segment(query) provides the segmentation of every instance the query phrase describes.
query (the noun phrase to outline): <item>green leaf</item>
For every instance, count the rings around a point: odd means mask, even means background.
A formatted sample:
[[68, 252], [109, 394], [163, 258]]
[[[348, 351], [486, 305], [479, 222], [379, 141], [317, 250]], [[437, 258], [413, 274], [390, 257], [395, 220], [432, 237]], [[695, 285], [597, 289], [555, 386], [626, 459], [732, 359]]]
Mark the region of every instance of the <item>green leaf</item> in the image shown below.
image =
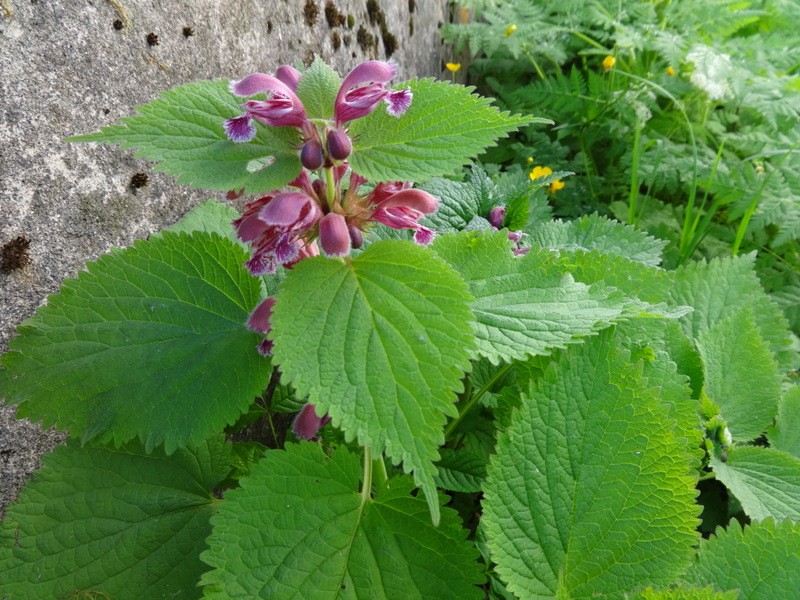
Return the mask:
[[261, 392], [269, 379], [270, 363], [255, 351], [261, 337], [244, 327], [249, 314], [260, 300], [260, 282], [240, 267], [246, 256], [243, 250], [219, 236], [198, 232], [191, 235], [166, 233], [105, 256], [90, 264], [77, 278], [64, 282], [61, 292], [50, 297], [48, 303], [19, 327], [20, 335], [9, 343], [11, 351], [3, 356], [0, 374], [0, 396], [20, 406], [18, 414], [69, 430], [75, 436], [120, 444], [138, 436], [148, 450], [164, 442], [168, 454], [189, 442], [199, 442], [235, 420]]
[[304, 71], [297, 88], [296, 93], [302, 102], [309, 118], [314, 119], [333, 119], [335, 100], [342, 82], [340, 77], [336, 72], [317, 56], [310, 66]]
[[696, 476], [684, 440], [676, 436], [664, 406], [630, 363], [628, 354], [615, 349], [611, 332], [604, 332], [580, 346], [574, 346], [546, 371], [544, 378], [531, 385], [509, 428], [500, 434], [484, 487], [484, 523], [496, 569], [512, 592], [523, 598], [589, 598], [596, 594], [614, 596], [645, 585], [662, 586], [671, 584], [690, 562], [697, 539], [698, 509], [694, 504]]
[[177, 597], [200, 598], [197, 583], [202, 572], [208, 569], [198, 558], [212, 529], [208, 521], [215, 508], [211, 491], [226, 475], [230, 467], [230, 449], [220, 438], [215, 438], [192, 448], [182, 449], [167, 457], [160, 450], [148, 456], [135, 444], [119, 450], [97, 447], [80, 447], [75, 443], [58, 448], [44, 459], [45, 465], [25, 487], [16, 503], [10, 506], [0, 532], [0, 597], [16, 600], [36, 600], [78, 596], [129, 599]]
[[772, 446], [779, 450], [787, 452], [800, 459], [800, 386], [794, 386], [787, 391], [780, 402], [775, 426], [770, 428], [768, 432], [768, 438]]
[[726, 592], [721, 592], [715, 591], [711, 586], [703, 587], [693, 587], [682, 586], [673, 588], [661, 590], [655, 590], [648, 588], [640, 592], [626, 595], [626, 600], [736, 600], [739, 596], [737, 590]]
[[397, 180], [423, 182], [433, 177], [451, 174], [500, 139], [522, 126], [534, 122], [533, 118], [501, 112], [489, 99], [470, 93], [475, 89], [429, 79], [406, 82], [399, 87], [411, 87], [413, 94], [413, 102], [405, 114], [396, 119], [380, 108], [365, 118], [353, 121], [349, 126], [354, 148], [350, 163], [355, 172], [374, 182]]
[[429, 598], [461, 600], [483, 598], [483, 593], [477, 586], [484, 580], [474, 547], [467, 540], [455, 510], [444, 508], [440, 527], [432, 528], [424, 500], [410, 496], [413, 484], [405, 477], [390, 480], [373, 498], [365, 499], [357, 492], [362, 469], [357, 456], [340, 447], [328, 458], [317, 444], [288, 445], [285, 451], [272, 451], [253, 468], [251, 476], [241, 481], [242, 488], [229, 492], [212, 522], [214, 529], [202, 559], [214, 568], [201, 578], [207, 598], [232, 599], [275, 598], [316, 600], [350, 598]]
[[718, 528], [714, 537], [701, 542], [698, 559], [691, 567], [684, 578], [695, 585], [712, 585], [719, 590], [730, 590], [739, 589], [741, 600], [770, 600], [795, 598], [800, 587], [800, 525], [785, 521], [777, 525], [770, 519], [765, 521], [752, 523], [743, 530], [735, 519], [726, 529]]
[[755, 323], [773, 353], [782, 373], [794, 369], [797, 354], [793, 346], [788, 324], [780, 309], [765, 293], [753, 268], [756, 253], [714, 260], [708, 263], [703, 261], [687, 265], [676, 270], [670, 294], [675, 303], [692, 306], [695, 310], [680, 320], [688, 335], [695, 338], [702, 332], [729, 316], [732, 310], [739, 310], [749, 306]]
[[556, 220], [545, 223], [529, 232], [530, 240], [546, 248], [575, 250], [579, 249], [587, 251], [597, 250], [606, 254], [615, 254], [656, 268], [661, 262], [662, 254], [667, 242], [652, 237], [632, 227], [596, 214], [582, 216], [578, 220], [568, 221]]
[[486, 475], [487, 458], [477, 453], [462, 449], [457, 451], [445, 448], [440, 450], [441, 458], [437, 465], [436, 483], [438, 487], [453, 491], [475, 493], [482, 491], [482, 482]]
[[191, 233], [195, 231], [202, 231], [212, 234], [217, 234], [234, 242], [240, 243], [231, 222], [240, 216], [237, 210], [230, 206], [214, 200], [208, 200], [198, 205], [187, 213], [176, 223], [165, 230], [177, 233], [182, 232]]
[[772, 354], [750, 315], [749, 309], [745, 308], [703, 331], [696, 340], [704, 365], [705, 380], [704, 389], [709, 399], [719, 408], [721, 416], [725, 420], [734, 440], [747, 441], [760, 436], [775, 417], [779, 398], [781, 381]]
[[138, 107], [138, 115], [123, 119], [122, 124], [105, 127], [96, 133], [71, 137], [67, 141], [84, 142], [103, 142], [117, 144], [124, 148], [138, 148], [137, 156], [160, 162], [156, 169], [177, 177], [178, 182], [200, 188], [223, 191], [245, 189], [248, 194], [274, 190], [292, 181], [301, 171], [298, 149], [300, 140], [297, 128], [256, 126], [257, 133], [252, 142], [237, 144], [227, 139], [223, 126], [224, 120], [242, 115], [241, 99], [230, 93], [227, 80], [195, 82], [163, 92], [160, 98]]
[[455, 416], [454, 392], [459, 390], [474, 344], [467, 286], [447, 264], [428, 250], [407, 242], [385, 240], [373, 244], [354, 260], [306, 259], [294, 267], [280, 286], [271, 321], [275, 363], [279, 365], [285, 382], [293, 385], [299, 397], [308, 396], [320, 414], [329, 413], [334, 424], [344, 430], [348, 441], [357, 437], [359, 444], [370, 446], [375, 453], [385, 452], [395, 464], [402, 461], [407, 472], [413, 469], [416, 482], [423, 488], [435, 519], [438, 507], [433, 479], [446, 416]]
[[763, 520], [771, 517], [778, 521], [785, 519], [800, 521], [800, 459], [772, 448], [746, 446], [734, 447], [727, 449], [727, 459], [724, 463], [715, 453], [711, 453], [710, 463], [718, 479], [736, 496], [745, 512], [752, 520]]
[[437, 238], [432, 248], [458, 271], [467, 283], [475, 299], [473, 304], [479, 353], [494, 362], [524, 359], [527, 355], [548, 354], [554, 348], [561, 348], [605, 327], [624, 314], [627, 307], [624, 299], [610, 297], [608, 293], [574, 281], [570, 275], [565, 274], [550, 251], [533, 249], [521, 257], [514, 256], [505, 233], [500, 232], [450, 234]]

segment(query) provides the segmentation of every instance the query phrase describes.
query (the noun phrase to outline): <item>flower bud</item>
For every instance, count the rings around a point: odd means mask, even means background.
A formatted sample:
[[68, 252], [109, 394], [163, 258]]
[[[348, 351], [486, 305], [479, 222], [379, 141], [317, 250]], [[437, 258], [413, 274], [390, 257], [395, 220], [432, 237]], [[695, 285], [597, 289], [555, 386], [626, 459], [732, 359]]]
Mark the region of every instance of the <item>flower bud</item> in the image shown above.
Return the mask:
[[350, 237], [351, 243], [352, 248], [356, 249], [361, 247], [364, 241], [362, 231], [356, 226], [348, 223], [348, 229]]
[[341, 257], [349, 254], [351, 247], [351, 242], [350, 233], [345, 219], [342, 215], [335, 213], [329, 213], [322, 218], [319, 223], [319, 237], [320, 245], [327, 256], [332, 257]]
[[324, 159], [321, 144], [316, 139], [312, 139], [305, 143], [301, 150], [300, 157], [302, 166], [309, 170], [317, 170], [322, 166]]
[[502, 206], [495, 206], [490, 212], [488, 218], [489, 221], [492, 226], [498, 229], [502, 227], [505, 216], [506, 209]]
[[345, 160], [352, 153], [352, 143], [348, 135], [344, 132], [340, 130], [332, 130], [327, 135], [327, 139], [326, 143], [329, 156], [334, 160], [339, 161]]
[[322, 417], [317, 416], [314, 405], [308, 402], [295, 418], [292, 427], [293, 431], [297, 437], [306, 440], [312, 440], [317, 436], [319, 429], [330, 421], [330, 417], [327, 414]]

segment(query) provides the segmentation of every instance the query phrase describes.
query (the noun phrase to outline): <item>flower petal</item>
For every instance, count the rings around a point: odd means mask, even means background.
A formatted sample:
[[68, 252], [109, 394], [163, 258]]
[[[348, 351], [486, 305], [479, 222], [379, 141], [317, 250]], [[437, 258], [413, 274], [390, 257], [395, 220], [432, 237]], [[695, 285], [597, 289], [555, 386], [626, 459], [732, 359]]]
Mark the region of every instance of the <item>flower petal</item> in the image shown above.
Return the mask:
[[320, 245], [327, 256], [336, 258], [346, 256], [350, 253], [351, 247], [351, 239], [346, 220], [342, 215], [335, 213], [329, 213], [322, 218], [319, 223], [319, 241]]
[[301, 192], [284, 192], [276, 196], [268, 203], [263, 207], [259, 213], [259, 218], [270, 225], [287, 227], [296, 223], [300, 218], [307, 204], [313, 202], [310, 197]]
[[224, 129], [228, 139], [235, 143], [243, 143], [251, 141], [256, 136], [256, 130], [249, 115], [246, 114], [239, 117], [228, 119], [224, 121]]
[[410, 106], [413, 98], [413, 95], [410, 88], [407, 88], [403, 90], [390, 91], [384, 99], [384, 101], [388, 103], [387, 111], [389, 115], [396, 117], [403, 115]]
[[289, 65], [282, 65], [276, 70], [275, 77], [287, 85], [292, 91], [296, 92], [300, 80], [303, 75], [296, 69]]
[[268, 333], [271, 329], [270, 319], [272, 314], [272, 310], [275, 304], [275, 297], [269, 297], [264, 300], [253, 310], [248, 319], [247, 326], [250, 330], [260, 333]]

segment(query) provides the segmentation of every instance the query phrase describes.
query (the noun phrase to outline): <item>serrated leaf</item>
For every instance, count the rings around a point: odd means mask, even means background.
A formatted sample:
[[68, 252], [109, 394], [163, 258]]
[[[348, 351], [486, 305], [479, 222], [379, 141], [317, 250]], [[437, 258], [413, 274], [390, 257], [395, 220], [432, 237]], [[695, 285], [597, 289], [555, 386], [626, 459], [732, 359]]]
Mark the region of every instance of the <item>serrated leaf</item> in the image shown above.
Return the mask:
[[61, 292], [50, 297], [47, 304], [19, 327], [20, 335], [9, 343], [10, 352], [3, 356], [0, 374], [0, 396], [19, 406], [19, 415], [63, 428], [80, 437], [119, 444], [138, 437], [148, 450], [163, 442], [168, 453], [190, 441], [199, 442], [236, 419], [262, 390], [269, 378], [270, 363], [255, 351], [261, 337], [245, 328], [247, 317], [260, 300], [260, 283], [240, 267], [247, 257], [242, 249], [219, 236], [198, 232], [191, 235], [167, 233], [98, 259], [76, 278], [64, 282]]
[[770, 428], [768, 436], [771, 445], [777, 449], [782, 450], [800, 459], [800, 386], [794, 386], [784, 395], [779, 405], [775, 426]]
[[545, 223], [529, 232], [530, 241], [550, 249], [582, 250], [589, 251], [596, 250], [603, 253], [621, 256], [644, 264], [651, 267], [657, 267], [661, 262], [662, 254], [667, 242], [650, 236], [643, 232], [598, 214], [584, 215], [573, 221], [556, 220]]
[[785, 519], [800, 521], [800, 460], [786, 453], [770, 448], [747, 446], [734, 447], [727, 449], [727, 459], [724, 463], [714, 452], [710, 459], [710, 463], [718, 479], [735, 495], [747, 515], [754, 520], [763, 520], [771, 517], [778, 521]]
[[453, 491], [475, 493], [482, 491], [482, 483], [485, 476], [488, 457], [462, 449], [457, 451], [445, 448], [440, 451], [441, 458], [437, 465], [436, 483], [438, 487]]
[[691, 567], [684, 578], [695, 585], [712, 585], [719, 590], [740, 590], [739, 598], [743, 600], [770, 600], [795, 598], [800, 587], [800, 525], [785, 521], [777, 525], [771, 520], [751, 523], [743, 530], [737, 521], [733, 520], [726, 530], [718, 528], [715, 535], [701, 543], [697, 561]]
[[433, 479], [438, 447], [444, 442], [443, 427], [446, 416], [455, 416], [454, 396], [473, 349], [472, 318], [466, 285], [448, 265], [429, 250], [406, 242], [384, 240], [373, 244], [357, 258], [343, 261], [320, 258], [307, 259], [296, 265], [281, 284], [271, 320], [275, 362], [279, 365], [285, 380], [317, 407], [318, 414], [329, 413], [334, 424], [344, 430], [348, 440], [356, 439], [377, 453], [384, 451], [395, 464], [402, 462], [407, 472], [413, 469], [416, 482], [422, 487], [431, 506], [435, 522], [438, 507]]
[[371, 499], [363, 499], [357, 491], [362, 470], [358, 457], [339, 447], [328, 458], [317, 444], [304, 443], [288, 446], [285, 451], [272, 451], [253, 468], [251, 476], [241, 481], [242, 488], [226, 494], [225, 502], [212, 520], [214, 530], [202, 559], [214, 568], [202, 576], [207, 598], [234, 599], [272, 598], [313, 600], [397, 597], [451, 599], [484, 598], [478, 586], [484, 579], [477, 561], [478, 553], [465, 539], [466, 535], [454, 510], [444, 508], [438, 529], [431, 526], [425, 501], [410, 495], [413, 485], [407, 477], [393, 479]]
[[480, 216], [482, 211], [480, 190], [469, 183], [452, 181], [447, 179], [434, 178], [419, 188], [430, 193], [440, 201], [437, 211], [425, 218], [425, 224], [440, 232], [459, 231], [464, 230], [475, 216]]
[[615, 596], [646, 585], [662, 586], [671, 584], [690, 562], [698, 536], [696, 531], [698, 510], [694, 504], [696, 476], [692, 474], [692, 458], [685, 448], [685, 441], [677, 437], [663, 405], [630, 364], [627, 354], [615, 349], [611, 332], [604, 332], [580, 346], [574, 346], [529, 389], [509, 428], [500, 434], [484, 487], [484, 523], [497, 572], [503, 577], [509, 590], [524, 598], [589, 598], [596, 594]]
[[432, 248], [459, 272], [475, 298], [472, 307], [475, 314], [478, 352], [496, 364], [502, 361], [522, 359], [529, 355], [548, 354], [552, 348], [562, 348], [607, 326], [623, 315], [627, 307], [624, 299], [611, 297], [605, 292], [574, 281], [571, 276], [565, 274], [549, 251], [532, 249], [524, 257], [513, 256], [510, 243], [503, 232], [486, 232], [482, 234], [450, 234], [437, 238]]
[[195, 231], [202, 231], [212, 234], [217, 234], [237, 243], [241, 243], [236, 236], [232, 221], [240, 216], [238, 211], [232, 207], [215, 200], [208, 200], [198, 205], [187, 213], [177, 222], [165, 230], [177, 233], [182, 232], [191, 233]]
[[709, 399], [717, 406], [735, 440], [746, 441], [756, 438], [764, 432], [775, 416], [780, 395], [781, 379], [777, 372], [777, 366], [768, 347], [746, 307], [705, 330], [698, 337], [696, 342], [704, 364], [704, 390]]
[[317, 56], [309, 67], [304, 71], [297, 88], [296, 92], [304, 107], [309, 118], [314, 119], [332, 119], [334, 112], [334, 102], [342, 82], [339, 75], [321, 59]]
[[301, 171], [298, 149], [301, 140], [296, 128], [256, 126], [257, 133], [252, 142], [237, 144], [228, 140], [223, 128], [224, 120], [242, 115], [241, 99], [230, 93], [227, 80], [195, 82], [163, 92], [159, 98], [137, 108], [138, 115], [123, 119], [122, 124], [105, 127], [96, 133], [71, 137], [68, 141], [113, 143], [127, 149], [138, 148], [136, 156], [159, 162], [155, 169], [177, 177], [178, 182], [200, 188], [223, 191], [245, 189], [249, 194], [274, 190], [292, 181]]
[[201, 573], [207, 569], [198, 558], [212, 529], [208, 521], [215, 508], [211, 491], [226, 475], [230, 467], [230, 451], [221, 438], [215, 438], [192, 448], [182, 449], [167, 457], [160, 450], [148, 456], [136, 444], [119, 450], [97, 447], [80, 447], [75, 443], [58, 448], [44, 459], [45, 465], [25, 487], [16, 503], [10, 506], [0, 532], [0, 597], [16, 600], [48, 600], [82, 594], [122, 600], [167, 597], [200, 598], [200, 591], [196, 587]]
[[674, 303], [692, 306], [695, 310], [680, 320], [687, 334], [694, 338], [707, 329], [730, 315], [731, 311], [749, 307], [755, 323], [773, 353], [782, 373], [795, 368], [797, 354], [794, 349], [787, 321], [778, 307], [767, 295], [761, 286], [753, 267], [755, 254], [713, 260], [707, 263], [703, 261], [687, 265], [676, 270], [670, 295]]
[[396, 119], [380, 108], [364, 118], [353, 121], [349, 126], [354, 148], [349, 162], [355, 172], [374, 182], [398, 180], [422, 183], [433, 177], [451, 174], [503, 137], [522, 126], [534, 122], [533, 118], [502, 112], [491, 104], [491, 100], [471, 93], [475, 89], [429, 79], [406, 82], [397, 87], [410, 87], [413, 94], [413, 102], [405, 114]]

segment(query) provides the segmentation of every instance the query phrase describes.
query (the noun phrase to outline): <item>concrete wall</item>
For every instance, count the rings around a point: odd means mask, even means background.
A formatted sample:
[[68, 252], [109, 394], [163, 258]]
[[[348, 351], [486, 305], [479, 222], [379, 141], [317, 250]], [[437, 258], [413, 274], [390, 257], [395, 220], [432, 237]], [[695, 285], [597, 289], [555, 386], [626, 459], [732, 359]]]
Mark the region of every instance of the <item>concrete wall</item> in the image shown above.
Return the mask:
[[[0, 352], [7, 350], [17, 324], [34, 313], [65, 277], [74, 276], [84, 263], [117, 246], [125, 246], [171, 224], [201, 200], [222, 196], [176, 185], [170, 177], [152, 171], [152, 165], [112, 146], [63, 143], [65, 136], [91, 132], [133, 113], [133, 108], [156, 97], [161, 90], [198, 79], [239, 78], [254, 71], [273, 72], [278, 65], [300, 60], [308, 64], [316, 52], [343, 74], [363, 59], [391, 57], [399, 63], [399, 78], [441, 75], [440, 41], [436, 27], [447, 17], [444, 0], [101, 0], [0, 0], [0, 247], [22, 236], [30, 241], [27, 265], [0, 274]], [[0, 515], [41, 459], [64, 436], [15, 419], [13, 408], [0, 405]], [[146, 173], [149, 183], [137, 189], [130, 184], [134, 173]], [[343, 17], [329, 26], [333, 5]]]

